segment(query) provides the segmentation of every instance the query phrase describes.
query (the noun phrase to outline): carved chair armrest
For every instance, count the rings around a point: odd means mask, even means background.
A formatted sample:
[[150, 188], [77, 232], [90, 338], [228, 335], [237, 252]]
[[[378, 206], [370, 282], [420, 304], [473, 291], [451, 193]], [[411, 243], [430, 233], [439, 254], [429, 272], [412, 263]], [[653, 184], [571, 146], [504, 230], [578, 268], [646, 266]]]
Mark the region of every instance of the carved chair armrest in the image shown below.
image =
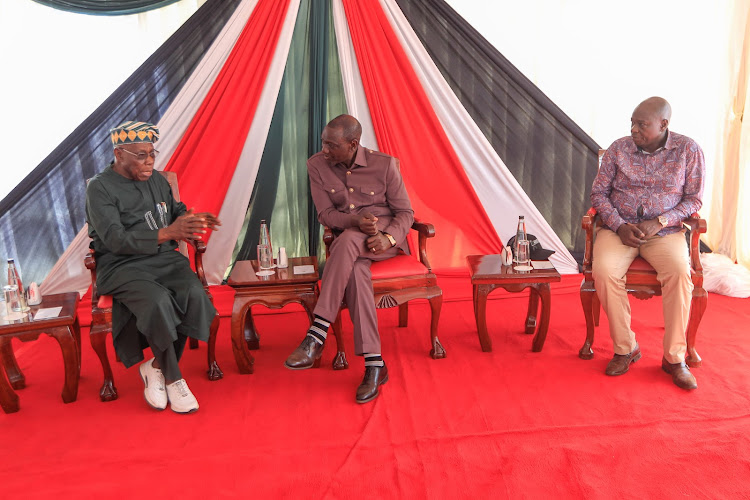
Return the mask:
[[324, 231], [323, 240], [325, 247], [325, 251], [326, 259], [329, 255], [330, 251], [330, 245], [332, 244], [335, 237], [332, 230], [328, 226], [324, 226]]
[[208, 286], [204, 270], [202, 261], [203, 255], [206, 250], [206, 243], [202, 240], [190, 240], [191, 245], [194, 249], [194, 257], [195, 271], [204, 287]]
[[698, 214], [692, 214], [690, 217], [683, 220], [683, 225], [689, 229], [690, 233], [689, 252], [691, 264], [691, 267], [696, 274], [702, 275], [702, 265], [700, 259], [700, 234], [706, 233], [707, 225], [704, 219], [700, 218]]
[[426, 244], [427, 238], [431, 238], [435, 236], [435, 229], [433, 225], [429, 223], [425, 223], [415, 219], [412, 225], [412, 229], [418, 231], [418, 249], [420, 262], [431, 272], [431, 266], [427, 254]]
[[582, 218], [582, 228], [585, 233], [585, 245], [583, 263], [583, 268], [584, 272], [592, 270], [591, 269], [593, 254], [593, 230], [595, 226], [597, 218], [597, 213], [596, 211], [592, 206]]
[[92, 306], [98, 302], [99, 296], [96, 283], [96, 262], [94, 252], [91, 248], [88, 255], [84, 259], [85, 267], [90, 270], [92, 283]]

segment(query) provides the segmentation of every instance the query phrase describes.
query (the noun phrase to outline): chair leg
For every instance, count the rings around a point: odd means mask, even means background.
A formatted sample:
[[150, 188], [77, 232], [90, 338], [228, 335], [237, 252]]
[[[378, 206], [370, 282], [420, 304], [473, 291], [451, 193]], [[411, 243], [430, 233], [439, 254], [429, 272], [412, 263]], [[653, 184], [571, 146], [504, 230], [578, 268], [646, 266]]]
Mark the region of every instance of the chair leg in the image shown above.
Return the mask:
[[594, 325], [598, 327], [600, 322], [601, 305], [597, 294], [594, 291], [592, 302], [593, 313], [594, 321]]
[[189, 349], [194, 350], [194, 349], [198, 349], [199, 345], [198, 340], [194, 338], [190, 337], [192, 338], [189, 338]]
[[599, 309], [598, 299], [595, 300], [596, 294], [593, 286], [593, 282], [589, 282], [583, 281], [580, 290], [580, 298], [586, 323], [586, 339], [584, 344], [579, 351], [579, 357], [585, 360], [589, 360], [593, 358], [593, 350], [591, 349], [594, 339], [595, 312], [594, 307], [594, 301], [596, 300], [596, 309]]
[[434, 359], [440, 359], [445, 358], [447, 353], [437, 337], [437, 330], [442, 304], [442, 290], [440, 294], [430, 298], [429, 301], [431, 309], [431, 324], [430, 328], [431, 344], [430, 356]]
[[107, 356], [106, 343], [107, 334], [110, 333], [106, 330], [102, 331], [95, 331], [96, 326], [92, 326], [92, 331], [90, 334], [90, 340], [92, 347], [99, 358], [104, 374], [104, 380], [100, 392], [100, 398], [102, 402], [115, 401], [118, 397], [117, 391], [114, 385], [112, 370]]
[[341, 310], [339, 311], [335, 321], [331, 326], [333, 329], [336, 340], [337, 348], [337, 352], [333, 361], [332, 366], [334, 370], [340, 370], [347, 369], [349, 365], [345, 353], [342, 330]]
[[223, 378], [223, 373], [218, 364], [215, 357], [216, 347], [216, 342], [217, 334], [220, 322], [220, 317], [217, 312], [211, 324], [208, 343], [207, 356], [208, 367], [207, 374], [209, 380], [214, 381]]
[[697, 352], [695, 347], [698, 327], [702, 319], [703, 314], [707, 306], [707, 292], [702, 287], [693, 289], [693, 297], [691, 303], [691, 308], [687, 331], [687, 350], [686, 363], [693, 368], [702, 366], [702, 360]]
[[404, 302], [398, 306], [399, 308], [399, 327], [408, 327], [408, 302]]

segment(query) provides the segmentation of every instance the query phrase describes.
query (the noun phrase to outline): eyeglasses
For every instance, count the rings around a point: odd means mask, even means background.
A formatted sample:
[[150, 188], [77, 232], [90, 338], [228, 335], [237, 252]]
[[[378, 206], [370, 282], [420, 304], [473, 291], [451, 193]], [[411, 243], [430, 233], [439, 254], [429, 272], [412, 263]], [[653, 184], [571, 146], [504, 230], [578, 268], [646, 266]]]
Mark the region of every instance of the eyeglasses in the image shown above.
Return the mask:
[[118, 147], [118, 149], [136, 157], [138, 162], [143, 163], [150, 157], [155, 159], [159, 153], [159, 151], [155, 149], [148, 153], [145, 152], [135, 153], [121, 147]]

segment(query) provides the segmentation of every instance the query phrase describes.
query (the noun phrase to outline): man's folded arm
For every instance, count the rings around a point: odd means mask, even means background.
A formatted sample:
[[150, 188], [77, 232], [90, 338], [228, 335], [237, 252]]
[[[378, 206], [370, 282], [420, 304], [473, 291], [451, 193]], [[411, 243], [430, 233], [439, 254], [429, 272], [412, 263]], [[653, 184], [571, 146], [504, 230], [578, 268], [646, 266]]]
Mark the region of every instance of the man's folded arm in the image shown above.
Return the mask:
[[104, 244], [112, 253], [128, 255], [147, 254], [156, 254], [158, 250], [158, 232], [153, 230], [137, 230], [127, 231], [122, 225], [119, 210], [105, 191], [92, 180], [87, 190], [87, 198], [86, 203], [87, 207], [88, 221]]
[[338, 210], [333, 204], [324, 188], [319, 175], [315, 169], [310, 167], [308, 162], [308, 170], [312, 197], [316, 208], [318, 212], [318, 219], [320, 223], [333, 229], [342, 230], [349, 228], [353, 226], [352, 215]]

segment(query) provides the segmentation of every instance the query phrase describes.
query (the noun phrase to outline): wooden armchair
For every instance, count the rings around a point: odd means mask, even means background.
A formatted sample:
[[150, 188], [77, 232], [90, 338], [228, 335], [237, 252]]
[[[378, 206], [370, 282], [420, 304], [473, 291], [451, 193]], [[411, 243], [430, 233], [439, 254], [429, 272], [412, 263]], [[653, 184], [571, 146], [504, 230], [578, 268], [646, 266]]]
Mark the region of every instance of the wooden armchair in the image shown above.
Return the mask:
[[[112, 332], [112, 297], [108, 295], [99, 295], [96, 283], [96, 263], [93, 250], [84, 259], [86, 267], [91, 271], [92, 287], [91, 303], [92, 307], [92, 319], [90, 331], [90, 342], [100, 361], [104, 372], [104, 380], [100, 392], [100, 399], [104, 402], [116, 400], [118, 396], [114, 383], [111, 367], [107, 354], [106, 343], [107, 334]], [[220, 319], [218, 312], [211, 323], [208, 345], [208, 379], [217, 380], [222, 378], [223, 374], [215, 359], [215, 347], [217, 331], [219, 326]], [[213, 301], [205, 276], [202, 261], [202, 257], [206, 250], [206, 246], [203, 241], [191, 242], [194, 248], [194, 263], [196, 272], [209, 298]], [[171, 187], [175, 200], [180, 201], [179, 191], [176, 174], [172, 172], [158, 172], [165, 176]], [[187, 243], [182, 240], [179, 245], [179, 249], [182, 254], [189, 258]], [[190, 338], [190, 349], [198, 348], [198, 340]]]
[[[689, 230], [689, 250], [691, 273], [694, 289], [692, 293], [691, 307], [687, 332], [687, 348], [686, 363], [692, 367], [700, 366], [702, 361], [695, 348], [698, 327], [707, 305], [707, 293], [703, 287], [703, 270], [700, 258], [700, 234], [706, 233], [706, 221], [694, 213], [690, 218], [683, 219], [683, 223]], [[594, 327], [599, 325], [600, 306], [592, 273], [594, 228], [600, 223], [600, 218], [592, 207], [583, 217], [582, 226], [585, 232], [585, 245], [583, 265], [583, 279], [580, 289], [580, 296], [587, 327], [586, 341], [578, 353], [581, 359], [592, 359], [593, 355], [592, 346], [594, 338]], [[626, 291], [639, 299], [644, 300], [661, 294], [661, 287], [655, 270], [644, 258], [637, 257], [626, 272]], [[606, 150], [600, 150], [599, 161]]]
[[[376, 308], [399, 307], [399, 327], [406, 327], [408, 323], [408, 301], [415, 299], [428, 299], [431, 309], [431, 325], [430, 329], [431, 343], [430, 356], [434, 359], [444, 358], [447, 353], [437, 338], [437, 329], [442, 303], [442, 290], [437, 284], [437, 279], [431, 268], [427, 255], [426, 244], [427, 238], [435, 237], [435, 230], [431, 224], [415, 220], [411, 228], [418, 232], [418, 251], [416, 255], [413, 251], [411, 255], [401, 254], [383, 261], [373, 262], [371, 266], [372, 279]], [[341, 331], [341, 313], [339, 312], [333, 326], [337, 344], [337, 354], [333, 362], [333, 369], [338, 370], [348, 368]], [[329, 228], [324, 229], [324, 242], [326, 246], [326, 256], [329, 256], [329, 249], [335, 237]], [[347, 307], [344, 302], [341, 307]]]

